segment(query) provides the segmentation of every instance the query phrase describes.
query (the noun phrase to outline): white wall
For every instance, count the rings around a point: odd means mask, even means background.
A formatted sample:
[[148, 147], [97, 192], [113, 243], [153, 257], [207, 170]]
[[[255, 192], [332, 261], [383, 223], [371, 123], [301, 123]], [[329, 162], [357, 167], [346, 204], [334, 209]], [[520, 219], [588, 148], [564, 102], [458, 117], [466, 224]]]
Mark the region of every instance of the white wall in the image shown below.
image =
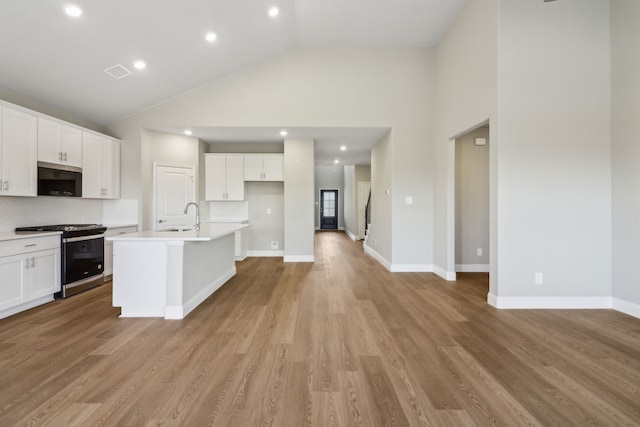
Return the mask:
[[[455, 256], [454, 249], [455, 233], [454, 142], [453, 138], [485, 123], [491, 122], [490, 135], [490, 162], [497, 162], [498, 137], [495, 124], [497, 120], [497, 102], [498, 54], [497, 50], [498, 0], [469, 0], [437, 47], [436, 96], [436, 121], [435, 138], [436, 146], [435, 161], [436, 175], [435, 179], [434, 258], [434, 270], [440, 275], [449, 279], [455, 279]], [[490, 288], [495, 290], [497, 286], [496, 224], [496, 198], [497, 176], [493, 167], [490, 179], [490, 225], [493, 232], [490, 237], [492, 267]]]
[[284, 232], [284, 262], [295, 262], [299, 261], [314, 262], [314, 235], [315, 231], [313, 225], [314, 195], [314, 139], [287, 139], [284, 143], [284, 219], [285, 223]]
[[14, 231], [15, 227], [71, 223], [103, 223], [103, 201], [99, 200], [42, 196], [38, 197], [10, 197], [2, 196], [0, 200], [0, 232]]
[[[611, 154], [609, 46], [609, 2], [600, 0], [565, 0], [551, 3], [501, 0], [499, 17], [499, 91], [498, 230], [499, 286], [494, 303], [501, 307], [534, 306], [603, 306], [611, 294]], [[544, 283], [536, 285], [533, 278], [536, 272], [543, 272]]]
[[[456, 201], [455, 205], [456, 221], [456, 238], [455, 242], [456, 254], [456, 271], [487, 271], [489, 263], [489, 146], [489, 127], [483, 127], [455, 139], [455, 154], [456, 158], [455, 171]], [[488, 145], [475, 145], [475, 138], [484, 138]], [[478, 248], [482, 253], [478, 255]]]
[[343, 229], [345, 226], [344, 211], [345, 210], [344, 189], [345, 185], [344, 180], [344, 171], [342, 166], [316, 166], [315, 169], [315, 225], [316, 229], [320, 229], [320, 216], [319, 212], [320, 204], [320, 189], [327, 189], [338, 190], [338, 211], [337, 216], [339, 229]]
[[[434, 71], [433, 50], [418, 48], [343, 49], [325, 48], [301, 48], [284, 54], [143, 111], [110, 126], [109, 130], [123, 141], [122, 162], [123, 198], [140, 197], [149, 190], [147, 158], [140, 157], [149, 142], [141, 137], [141, 128], [167, 125], [303, 127], [312, 126], [381, 126], [393, 128], [393, 142], [390, 146], [393, 158], [393, 193], [384, 203], [394, 204], [393, 241], [389, 232], [378, 240], [390, 259], [393, 247], [394, 263], [431, 264], [433, 256], [433, 156], [429, 154], [432, 146]], [[414, 206], [403, 205], [406, 195], [414, 196]]]
[[611, 4], [612, 48], [611, 62], [612, 68], [613, 180], [613, 294], [617, 308], [640, 317], [640, 289], [637, 278], [637, 267], [640, 263], [640, 197], [638, 186], [640, 182], [640, 128], [637, 121], [640, 116], [640, 24], [640, 3], [636, 0], [613, 0]]

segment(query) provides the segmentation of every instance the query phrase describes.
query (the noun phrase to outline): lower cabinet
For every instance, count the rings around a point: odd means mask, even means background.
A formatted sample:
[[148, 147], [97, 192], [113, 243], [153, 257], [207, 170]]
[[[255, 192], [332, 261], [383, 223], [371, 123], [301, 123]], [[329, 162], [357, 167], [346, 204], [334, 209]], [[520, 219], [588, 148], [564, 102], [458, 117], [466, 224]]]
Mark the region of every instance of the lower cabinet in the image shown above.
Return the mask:
[[58, 235], [49, 237], [21, 239], [0, 242], [0, 275], [2, 282], [0, 289], [0, 319], [26, 309], [31, 308], [53, 298], [53, 294], [60, 290], [60, 237]]
[[105, 233], [104, 258], [104, 270], [105, 280], [109, 276], [113, 274], [113, 242], [105, 240], [108, 237], [124, 234], [133, 233], [137, 232], [137, 226], [124, 226], [122, 227], [109, 227]]

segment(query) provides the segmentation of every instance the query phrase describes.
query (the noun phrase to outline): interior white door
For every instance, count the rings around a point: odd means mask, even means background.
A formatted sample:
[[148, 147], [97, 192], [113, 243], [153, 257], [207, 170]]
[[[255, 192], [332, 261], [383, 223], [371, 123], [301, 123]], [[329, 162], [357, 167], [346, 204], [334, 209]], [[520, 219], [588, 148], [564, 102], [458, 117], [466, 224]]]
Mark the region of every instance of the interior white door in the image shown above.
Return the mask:
[[366, 206], [371, 188], [371, 182], [358, 182], [358, 196], [357, 203], [358, 227], [359, 239], [365, 239], [365, 212]]
[[196, 197], [196, 190], [195, 167], [191, 166], [180, 166], [154, 165], [154, 192], [155, 196], [154, 213], [154, 229], [158, 229], [167, 228], [173, 226], [181, 226], [190, 227], [195, 224], [195, 209], [190, 208], [187, 214], [184, 214], [185, 205], [190, 202], [197, 202]]

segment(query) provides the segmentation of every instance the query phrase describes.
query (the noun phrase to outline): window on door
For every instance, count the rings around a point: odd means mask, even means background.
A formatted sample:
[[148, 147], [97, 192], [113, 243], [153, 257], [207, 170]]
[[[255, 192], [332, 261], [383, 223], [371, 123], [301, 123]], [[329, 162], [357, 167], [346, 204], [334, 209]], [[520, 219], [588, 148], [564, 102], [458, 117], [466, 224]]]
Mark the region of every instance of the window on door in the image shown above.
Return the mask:
[[320, 219], [320, 229], [338, 229], [338, 190], [321, 190]]

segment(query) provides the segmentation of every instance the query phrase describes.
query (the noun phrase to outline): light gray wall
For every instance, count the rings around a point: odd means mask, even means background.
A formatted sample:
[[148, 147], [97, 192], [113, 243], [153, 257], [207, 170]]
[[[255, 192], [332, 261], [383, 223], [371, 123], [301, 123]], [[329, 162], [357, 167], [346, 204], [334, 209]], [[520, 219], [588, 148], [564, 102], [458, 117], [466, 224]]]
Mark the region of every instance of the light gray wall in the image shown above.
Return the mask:
[[640, 314], [640, 288], [637, 277], [637, 267], [640, 263], [640, 198], [638, 187], [640, 180], [640, 128], [637, 121], [640, 116], [640, 24], [640, 3], [636, 0], [613, 0], [611, 3], [612, 47], [611, 63], [612, 69], [613, 172], [613, 298], [634, 304], [636, 315]]
[[359, 236], [358, 217], [358, 204], [359, 182], [371, 182], [371, 167], [367, 165], [346, 165], [344, 168], [344, 227], [346, 231], [359, 238], [364, 238], [364, 236]]
[[88, 120], [82, 117], [68, 112], [52, 105], [29, 98], [4, 89], [0, 88], [0, 99], [23, 107], [29, 109], [57, 118], [61, 120], [105, 134], [109, 134], [107, 129], [101, 125]]
[[[483, 127], [456, 139], [455, 146], [456, 163], [455, 167], [456, 175], [455, 179], [456, 191], [456, 265], [489, 265], [489, 146], [475, 146], [475, 138], [484, 138], [489, 143], [489, 127]], [[482, 249], [482, 256], [477, 256], [477, 249]], [[473, 271], [467, 268], [466, 271]]]
[[[383, 208], [389, 210], [394, 206], [393, 234], [387, 233], [377, 239], [389, 257], [394, 250], [394, 262], [401, 264], [431, 264], [433, 256], [433, 183], [432, 126], [434, 122], [434, 50], [426, 48], [368, 48], [364, 49], [300, 48], [286, 53], [140, 112], [110, 126], [109, 130], [124, 141], [122, 149], [123, 198], [142, 198], [149, 190], [147, 160], [141, 156], [149, 142], [141, 136], [141, 128], [169, 125], [301, 127], [328, 126], [381, 126], [393, 128], [393, 143], [389, 142], [394, 177], [386, 185], [394, 189], [392, 197], [379, 201], [390, 205]], [[403, 204], [404, 196], [412, 195], [416, 202], [410, 206]]]
[[320, 206], [320, 189], [331, 189], [339, 191], [338, 198], [338, 225], [339, 229], [345, 228], [344, 207], [344, 171], [342, 166], [315, 166], [315, 216], [314, 220], [316, 229], [320, 229], [320, 216], [319, 212]]
[[284, 144], [284, 217], [285, 222], [284, 237], [284, 261], [314, 261], [314, 232], [313, 220], [314, 200], [314, 141], [310, 139], [285, 139]]
[[[246, 249], [250, 251], [271, 251], [271, 242], [277, 241], [279, 244], [279, 251], [284, 249], [284, 182], [245, 182], [245, 194], [248, 204], [249, 221], [252, 226], [242, 232], [246, 235]], [[267, 213], [268, 208], [271, 213]]]
[[[498, 216], [499, 298], [611, 297], [611, 167], [609, 2], [598, 0], [571, 0], [548, 3], [501, 0], [499, 18], [499, 111]], [[533, 279], [536, 272], [544, 273], [544, 284], [536, 285]]]
[[[434, 217], [434, 269], [438, 274], [452, 279], [455, 275], [455, 203], [454, 170], [455, 155], [453, 138], [488, 122], [495, 124], [497, 120], [498, 67], [498, 0], [469, 0], [437, 47], [436, 94], [437, 117], [435, 135], [436, 150], [435, 157], [435, 193], [436, 197]], [[492, 232], [490, 236], [492, 267], [490, 278], [490, 291], [496, 292], [498, 279], [496, 234], [497, 178], [494, 167], [490, 179], [490, 223]], [[494, 165], [497, 161], [498, 134], [496, 126], [490, 126], [491, 135], [490, 158]]]
[[371, 227], [367, 245], [391, 264], [392, 258], [391, 247], [382, 243], [391, 241], [392, 229], [392, 204], [388, 202], [392, 196], [392, 159], [393, 155], [391, 130], [372, 148], [372, 161], [371, 170], [372, 190], [372, 211]]

